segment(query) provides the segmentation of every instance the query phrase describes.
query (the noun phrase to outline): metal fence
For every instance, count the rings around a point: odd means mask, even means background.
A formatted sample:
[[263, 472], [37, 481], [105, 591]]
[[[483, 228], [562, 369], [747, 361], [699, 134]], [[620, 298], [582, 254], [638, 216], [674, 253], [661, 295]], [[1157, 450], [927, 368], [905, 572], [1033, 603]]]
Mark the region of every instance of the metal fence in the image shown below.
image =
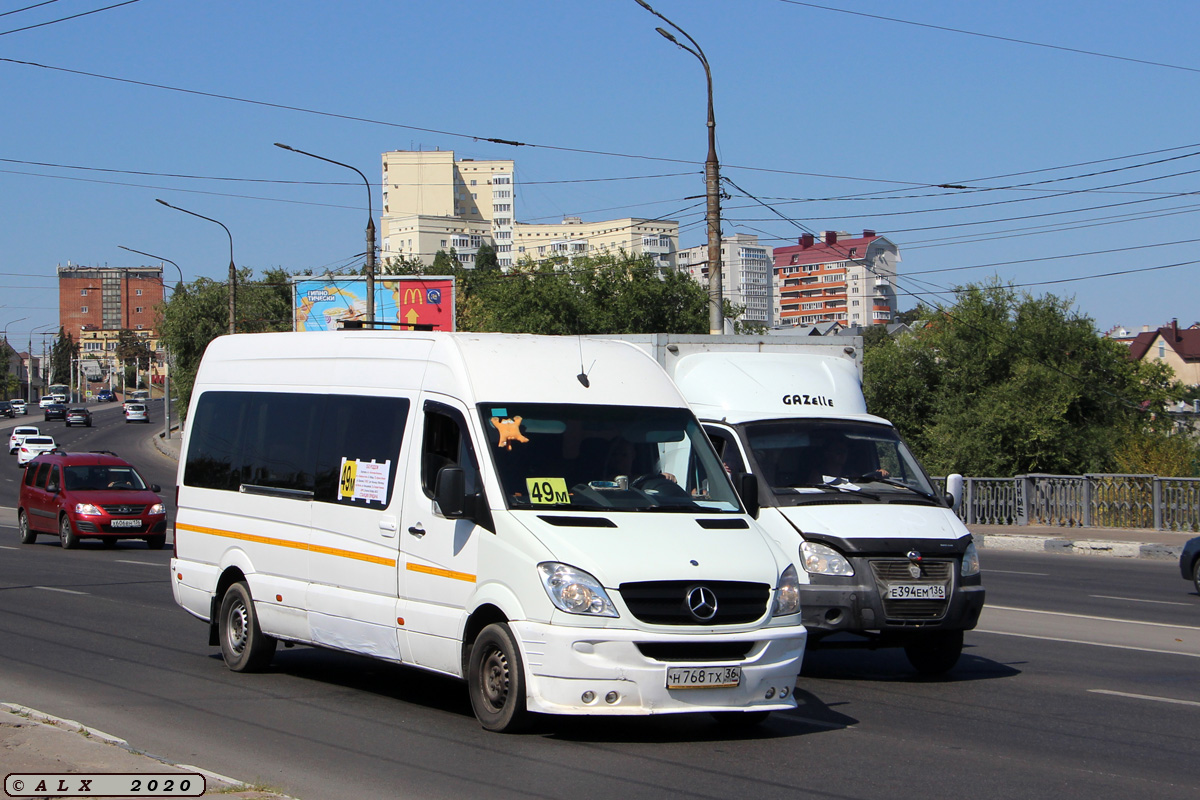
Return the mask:
[[[964, 478], [964, 497], [957, 512], [966, 524], [1039, 525], [1075, 527], [1149, 528], [1172, 531], [1200, 531], [1200, 478], [1173, 478], [1150, 475], [1090, 474], [1083, 476], [1031, 474], [1007, 478]], [[938, 477], [937, 483], [944, 491], [944, 479]]]

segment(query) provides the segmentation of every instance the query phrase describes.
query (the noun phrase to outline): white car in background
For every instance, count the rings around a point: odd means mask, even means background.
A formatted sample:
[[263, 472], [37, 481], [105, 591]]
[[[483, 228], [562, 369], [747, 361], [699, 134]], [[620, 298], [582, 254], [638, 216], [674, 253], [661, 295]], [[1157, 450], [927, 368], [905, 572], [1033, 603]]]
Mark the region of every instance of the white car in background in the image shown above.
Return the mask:
[[39, 408], [43, 409], [50, 405], [54, 404], [58, 402], [53, 395], [45, 395], [40, 398], [39, 403]]
[[17, 453], [18, 465], [23, 466], [29, 461], [41, 454], [56, 449], [56, 444], [54, 439], [49, 436], [37, 435], [39, 436], [27, 436], [18, 449]]
[[9, 447], [9, 455], [15, 454], [26, 437], [31, 436], [39, 436], [40, 432], [39, 428], [32, 426], [19, 426], [14, 428], [10, 436]]
[[16, 414], [25, 415], [27, 412], [26, 402], [21, 399], [13, 399], [11, 402], [11, 406]]
[[126, 423], [138, 421], [137, 422], [149, 423], [149, 415], [146, 405], [142, 403], [130, 402], [125, 405], [124, 409], [125, 419]]

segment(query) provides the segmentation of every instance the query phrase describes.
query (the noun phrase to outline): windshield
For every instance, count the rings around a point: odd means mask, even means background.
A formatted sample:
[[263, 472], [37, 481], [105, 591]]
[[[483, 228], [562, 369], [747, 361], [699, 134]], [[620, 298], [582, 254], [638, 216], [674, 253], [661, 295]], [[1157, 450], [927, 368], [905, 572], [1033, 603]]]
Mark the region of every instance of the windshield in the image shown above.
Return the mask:
[[642, 511], [741, 512], [740, 503], [722, 465], [692, 414], [685, 409], [644, 407], [516, 403], [480, 403], [479, 410], [492, 458], [509, 508]]
[[92, 466], [64, 466], [65, 489], [77, 491], [106, 490], [141, 490], [147, 487], [135, 470], [129, 466], [90, 465]]
[[893, 428], [885, 425], [835, 420], [781, 420], [745, 425], [745, 435], [761, 481], [770, 487], [776, 497], [835, 492], [863, 492], [867, 497], [887, 494], [919, 494], [934, 499], [936, 492], [915, 458]]

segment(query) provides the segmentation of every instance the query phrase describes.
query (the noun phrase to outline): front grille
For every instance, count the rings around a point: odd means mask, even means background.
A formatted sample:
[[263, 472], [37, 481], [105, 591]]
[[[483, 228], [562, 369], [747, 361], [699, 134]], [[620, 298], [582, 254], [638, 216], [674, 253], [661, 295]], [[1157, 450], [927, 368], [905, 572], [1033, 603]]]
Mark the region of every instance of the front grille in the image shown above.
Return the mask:
[[108, 514], [114, 516], [140, 516], [145, 512], [146, 505], [120, 505], [114, 504], [112, 505], [103, 505], [102, 508]]
[[[951, 595], [954, 562], [925, 560], [916, 563], [920, 570], [920, 576], [914, 578], [910, 571], [913, 561], [898, 560], [872, 560], [870, 564], [883, 605], [885, 615], [888, 620], [904, 621], [937, 620], [945, 616]], [[946, 600], [909, 599], [889, 599], [887, 595], [889, 585], [894, 583], [943, 585], [946, 589]]]
[[654, 642], [635, 643], [639, 651], [648, 658], [664, 662], [691, 662], [695, 663], [743, 661], [754, 646], [755, 642], [739, 642], [717, 643], [693, 642], [672, 643]]
[[[765, 616], [770, 595], [770, 586], [758, 583], [725, 581], [658, 581], [620, 584], [619, 590], [628, 608], [637, 619], [648, 624], [705, 626], [743, 624], [755, 621]], [[688, 595], [699, 586], [708, 589], [716, 599], [717, 609], [712, 618], [707, 620], [697, 619], [688, 609]]]

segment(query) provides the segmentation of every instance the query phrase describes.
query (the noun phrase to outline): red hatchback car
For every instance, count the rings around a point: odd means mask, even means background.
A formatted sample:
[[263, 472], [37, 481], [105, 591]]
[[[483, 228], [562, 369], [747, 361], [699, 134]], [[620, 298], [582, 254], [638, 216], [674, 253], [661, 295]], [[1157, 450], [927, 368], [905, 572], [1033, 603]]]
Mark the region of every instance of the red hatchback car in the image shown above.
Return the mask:
[[166, 509], [156, 493], [162, 490], [156, 485], [147, 485], [131, 464], [109, 452], [71, 453], [55, 450], [40, 455], [27, 463], [20, 490], [18, 508], [18, 524], [23, 544], [33, 544], [39, 534], [57, 535], [64, 549], [74, 548], [81, 538], [98, 538], [107, 546], [114, 546], [119, 539], [144, 539], [150, 549], [163, 549], [166, 539]]

